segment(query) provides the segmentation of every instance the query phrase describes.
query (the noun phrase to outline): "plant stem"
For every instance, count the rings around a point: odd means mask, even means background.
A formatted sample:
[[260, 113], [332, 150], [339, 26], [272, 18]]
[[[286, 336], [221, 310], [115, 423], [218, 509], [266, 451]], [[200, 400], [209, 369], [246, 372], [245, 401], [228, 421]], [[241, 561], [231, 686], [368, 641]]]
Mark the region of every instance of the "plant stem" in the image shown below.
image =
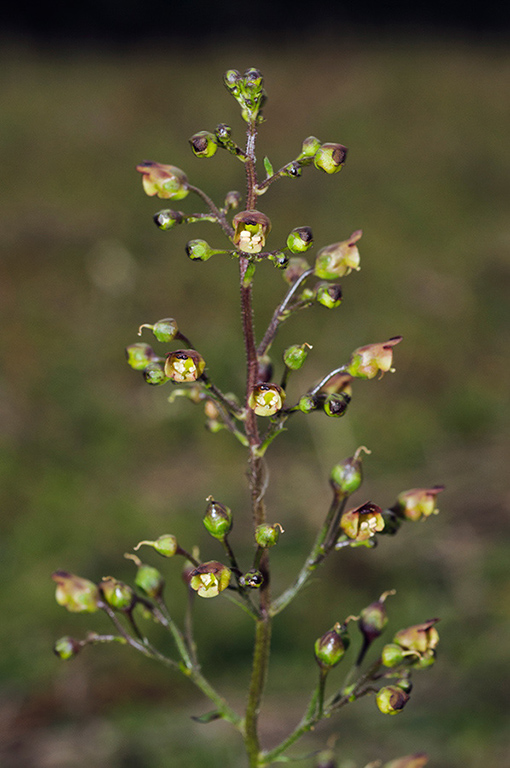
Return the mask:
[[335, 495], [323, 525], [319, 532], [313, 547], [294, 583], [273, 602], [271, 609], [272, 616], [276, 615], [290, 603], [304, 586], [312, 574], [323, 561], [332, 549], [335, 539], [335, 529], [340, 518], [346, 503], [348, 497], [339, 497]]
[[204, 201], [211, 211], [228, 237], [231, 238], [233, 234], [233, 229], [223, 212], [219, 209], [208, 195], [199, 188], [189, 184], [188, 189], [199, 196]]
[[303, 273], [293, 284], [280, 304], [276, 308], [270, 323], [258, 348], [258, 354], [261, 358], [267, 352], [276, 334], [279, 325], [285, 317], [285, 312], [291, 300], [299, 288], [313, 272], [311, 268]]

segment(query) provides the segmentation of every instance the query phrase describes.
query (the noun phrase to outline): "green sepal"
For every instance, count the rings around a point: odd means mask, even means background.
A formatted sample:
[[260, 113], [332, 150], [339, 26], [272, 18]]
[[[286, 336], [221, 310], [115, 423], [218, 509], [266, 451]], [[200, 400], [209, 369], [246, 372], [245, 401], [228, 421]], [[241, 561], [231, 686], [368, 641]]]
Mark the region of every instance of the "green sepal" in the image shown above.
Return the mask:
[[267, 177], [271, 177], [275, 174], [274, 173], [273, 167], [268, 157], [266, 156], [263, 161], [265, 170], [267, 175]]

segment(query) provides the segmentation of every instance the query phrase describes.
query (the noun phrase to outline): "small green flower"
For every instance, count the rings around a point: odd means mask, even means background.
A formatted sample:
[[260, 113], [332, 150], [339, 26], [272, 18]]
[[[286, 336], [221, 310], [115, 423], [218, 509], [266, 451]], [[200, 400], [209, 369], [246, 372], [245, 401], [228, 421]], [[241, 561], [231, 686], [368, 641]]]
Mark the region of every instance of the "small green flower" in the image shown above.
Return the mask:
[[362, 445], [355, 453], [353, 457], [346, 459], [333, 467], [330, 476], [330, 481], [335, 491], [342, 494], [349, 495], [353, 494], [361, 486], [362, 480], [362, 462], [360, 456], [362, 450], [371, 453]]
[[306, 360], [309, 352], [312, 348], [310, 344], [306, 343], [299, 345], [293, 345], [287, 348], [284, 352], [283, 359], [286, 367], [292, 370], [296, 370], [300, 369]]
[[143, 371], [147, 366], [153, 362], [156, 355], [154, 351], [150, 345], [141, 342], [139, 343], [135, 343], [126, 347], [125, 351], [128, 363], [133, 369]]
[[319, 278], [329, 280], [337, 279], [349, 274], [353, 270], [360, 270], [360, 256], [356, 243], [362, 237], [362, 230], [358, 230], [352, 233], [348, 240], [342, 241], [326, 246], [319, 251], [316, 258], [315, 267], [315, 273]]
[[184, 216], [183, 212], [166, 209], [160, 211], [153, 216], [154, 222], [158, 228], [164, 231], [171, 229], [184, 221]]
[[302, 253], [308, 250], [313, 244], [313, 236], [311, 228], [307, 226], [297, 227], [291, 231], [287, 238], [287, 248], [294, 254]]
[[431, 488], [422, 488], [409, 490], [399, 494], [394, 510], [400, 515], [408, 520], [414, 521], [434, 515], [438, 515], [439, 511], [436, 505], [436, 496], [444, 490], [444, 486], [438, 485]]
[[146, 323], [141, 325], [138, 331], [138, 335], [142, 335], [142, 329], [147, 328], [151, 330], [158, 341], [166, 343], [175, 339], [179, 331], [177, 323], [173, 318], [166, 318], [156, 322], [152, 325]]
[[333, 628], [316, 640], [314, 648], [317, 662], [322, 669], [330, 669], [337, 665], [343, 657], [350, 643], [350, 639], [347, 633], [345, 626], [337, 622]]
[[262, 524], [257, 527], [255, 533], [255, 539], [258, 546], [264, 548], [269, 548], [277, 544], [281, 533], [284, 533], [282, 526], [278, 523], [272, 525], [268, 524]]
[[395, 715], [401, 712], [409, 699], [409, 694], [402, 690], [399, 686], [392, 685], [381, 688], [376, 695], [376, 702], [379, 709], [383, 714]]
[[191, 148], [196, 157], [203, 158], [210, 158], [215, 154], [218, 148], [218, 141], [216, 137], [213, 133], [206, 131], [200, 131], [192, 136], [189, 140]]
[[382, 531], [384, 527], [384, 521], [381, 508], [372, 502], [367, 502], [362, 505], [346, 512], [342, 516], [340, 526], [346, 535], [351, 539], [358, 541], [365, 541], [374, 536], [376, 532]]
[[344, 416], [352, 397], [345, 393], [341, 393], [339, 394], [329, 394], [325, 399], [323, 405], [323, 409], [327, 416], [338, 418]]
[[341, 304], [342, 298], [342, 290], [340, 284], [322, 283], [317, 287], [316, 298], [317, 302], [328, 309], [332, 309], [337, 307]]
[[151, 546], [156, 552], [165, 557], [172, 557], [178, 553], [179, 548], [177, 538], [172, 534], [163, 534], [153, 541], [151, 540], [144, 540], [139, 542], [134, 548], [135, 552], [143, 545]]
[[391, 366], [393, 358], [393, 347], [402, 341], [402, 336], [391, 337], [387, 342], [366, 345], [355, 350], [352, 354], [347, 370], [350, 375], [357, 378], [372, 379], [380, 372], [382, 376], [385, 372], [395, 372]]
[[285, 399], [285, 391], [279, 385], [273, 384], [259, 384], [251, 392], [248, 399], [248, 406], [258, 415], [267, 417], [272, 416], [282, 409]]
[[188, 181], [185, 173], [175, 166], [162, 164], [151, 161], [145, 161], [137, 166], [136, 170], [143, 174], [142, 178], [144, 190], [148, 196], [153, 196], [157, 195], [159, 198], [181, 200], [189, 194]]
[[178, 350], [167, 355], [164, 368], [165, 375], [174, 381], [179, 383], [196, 381], [203, 373], [205, 369], [205, 361], [199, 353], [194, 350]]
[[325, 143], [319, 147], [313, 158], [313, 162], [315, 167], [329, 174], [333, 174], [339, 172], [345, 163], [348, 150], [345, 146], [337, 143]]
[[211, 497], [209, 497], [206, 511], [203, 519], [203, 523], [208, 532], [216, 539], [223, 541], [232, 528], [232, 512], [228, 507], [216, 501]]
[[234, 230], [233, 243], [238, 247], [240, 251], [251, 254], [259, 253], [264, 249], [267, 234], [271, 231], [271, 223], [268, 217], [258, 211], [243, 211], [236, 214], [233, 218], [233, 224]]
[[81, 642], [70, 636], [64, 636], [57, 640], [54, 645], [53, 650], [56, 656], [57, 656], [63, 660], [67, 660], [74, 657], [79, 653], [83, 646]]
[[202, 564], [193, 570], [190, 575], [190, 585], [193, 590], [197, 592], [200, 597], [207, 598], [211, 598], [215, 597], [229, 586], [231, 575], [231, 571], [224, 565], [216, 561], [211, 561]]
[[99, 609], [100, 595], [97, 585], [88, 580], [65, 571], [60, 570], [53, 573], [52, 578], [57, 583], [56, 593], [55, 597], [58, 604], [64, 607], [71, 612], [94, 612]]
[[380, 636], [388, 622], [387, 612], [385, 606], [385, 600], [389, 595], [396, 594], [393, 589], [382, 594], [380, 598], [363, 609], [360, 614], [360, 618], [358, 626], [367, 641], [372, 642]]
[[144, 370], [143, 373], [144, 380], [151, 385], [160, 385], [165, 383], [169, 381], [169, 378], [165, 375], [163, 367], [157, 362], [150, 363]]
[[394, 639], [394, 643], [398, 644], [405, 650], [415, 651], [421, 654], [435, 649], [439, 641], [439, 635], [434, 625], [440, 620], [436, 618], [427, 621], [421, 624], [411, 626], [396, 633]]
[[104, 577], [99, 585], [102, 594], [106, 602], [114, 609], [120, 611], [127, 611], [133, 607], [135, 600], [135, 596], [133, 590], [126, 584], [112, 577]]

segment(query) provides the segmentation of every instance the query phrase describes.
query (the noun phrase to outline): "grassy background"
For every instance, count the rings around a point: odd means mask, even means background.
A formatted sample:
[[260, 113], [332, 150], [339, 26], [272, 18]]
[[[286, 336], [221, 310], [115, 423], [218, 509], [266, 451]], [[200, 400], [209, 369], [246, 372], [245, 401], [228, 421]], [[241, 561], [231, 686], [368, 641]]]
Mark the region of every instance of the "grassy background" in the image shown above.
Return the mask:
[[[241, 765], [240, 744], [221, 723], [198, 727], [188, 718], [209, 708], [187, 683], [122, 649], [91, 649], [69, 664], [59, 664], [50, 651], [55, 637], [108, 627], [103, 618], [71, 616], [54, 604], [50, 572], [63, 567], [96, 580], [109, 573], [128, 580], [133, 571], [121, 556], [140, 539], [173, 531], [188, 547], [197, 540], [208, 557], [221, 556], [199, 529], [207, 494], [228, 503], [237, 515], [234, 542], [247, 560], [246, 496], [242, 451], [228, 436], [205, 433], [200, 415], [188, 402], [168, 407], [165, 389], [149, 389], [123, 362], [123, 346], [136, 340], [138, 324], [171, 315], [202, 352], [218, 385], [240, 392], [243, 371], [235, 265], [218, 257], [202, 265], [187, 261], [182, 249], [189, 238], [202, 236], [220, 247], [223, 239], [210, 224], [161, 234], [150, 221], [160, 204], [144, 196], [134, 166], [145, 157], [185, 168], [191, 178], [220, 202], [226, 190], [243, 187], [242, 167], [224, 154], [204, 163], [190, 155], [186, 138], [196, 131], [229, 122], [241, 142], [243, 130], [236, 105], [220, 84], [223, 70], [257, 65], [265, 74], [269, 98], [257, 150], [277, 167], [296, 156], [303, 138], [311, 134], [350, 146], [349, 163], [339, 176], [329, 177], [309, 169], [299, 181], [284, 180], [260, 200], [273, 223], [270, 247], [277, 247], [295, 225], [311, 224], [318, 246], [334, 242], [363, 227], [362, 271], [345, 279], [343, 308], [333, 313], [319, 307], [286, 324], [274, 352], [304, 340], [315, 345], [307, 367], [290, 386], [293, 397], [360, 345], [402, 333], [394, 376], [357, 385], [350, 411], [340, 422], [317, 415], [297, 420], [271, 453], [270, 515], [287, 530], [275, 556], [275, 585], [286, 586], [298, 568], [328, 503], [328, 468], [363, 443], [374, 451], [366, 460], [364, 497], [388, 505], [401, 489], [445, 483], [440, 517], [404, 530], [373, 552], [351, 552], [333, 559], [316, 582], [277, 624], [264, 727], [269, 744], [298, 720], [316, 674], [310, 650], [317, 635], [392, 587], [399, 593], [390, 601], [391, 630], [440, 615], [441, 651], [437, 665], [418, 679], [411, 703], [401, 718], [383, 718], [367, 699], [294, 750], [306, 754], [335, 733], [345, 767], [424, 749], [436, 768], [474, 768], [509, 764], [507, 713], [510, 579], [508, 569], [508, 290], [510, 286], [508, 49], [501, 44], [474, 45], [458, 40], [349, 37], [335, 43], [314, 39], [302, 47], [218, 44], [192, 56], [186, 49], [41, 51], [7, 44], [2, 51], [0, 147], [4, 197], [1, 213], [1, 436], [0, 753], [2, 766], [46, 768], [144, 768]], [[196, 620], [206, 672], [241, 706], [251, 644], [250, 623], [227, 605], [202, 601]], [[285, 288], [281, 276], [267, 264], [257, 273], [256, 298], [259, 334]], [[177, 615], [182, 608], [181, 588], [167, 590]], [[169, 562], [167, 572], [179, 584], [178, 566]]]

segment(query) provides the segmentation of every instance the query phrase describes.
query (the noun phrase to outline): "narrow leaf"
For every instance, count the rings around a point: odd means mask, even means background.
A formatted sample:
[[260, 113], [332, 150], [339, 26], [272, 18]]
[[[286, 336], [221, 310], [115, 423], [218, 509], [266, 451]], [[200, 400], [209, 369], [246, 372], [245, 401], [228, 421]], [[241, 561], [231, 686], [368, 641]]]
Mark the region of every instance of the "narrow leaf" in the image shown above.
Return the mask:
[[266, 171], [267, 177], [271, 177], [275, 174], [274, 173], [273, 167], [268, 157], [264, 157], [264, 167]]

